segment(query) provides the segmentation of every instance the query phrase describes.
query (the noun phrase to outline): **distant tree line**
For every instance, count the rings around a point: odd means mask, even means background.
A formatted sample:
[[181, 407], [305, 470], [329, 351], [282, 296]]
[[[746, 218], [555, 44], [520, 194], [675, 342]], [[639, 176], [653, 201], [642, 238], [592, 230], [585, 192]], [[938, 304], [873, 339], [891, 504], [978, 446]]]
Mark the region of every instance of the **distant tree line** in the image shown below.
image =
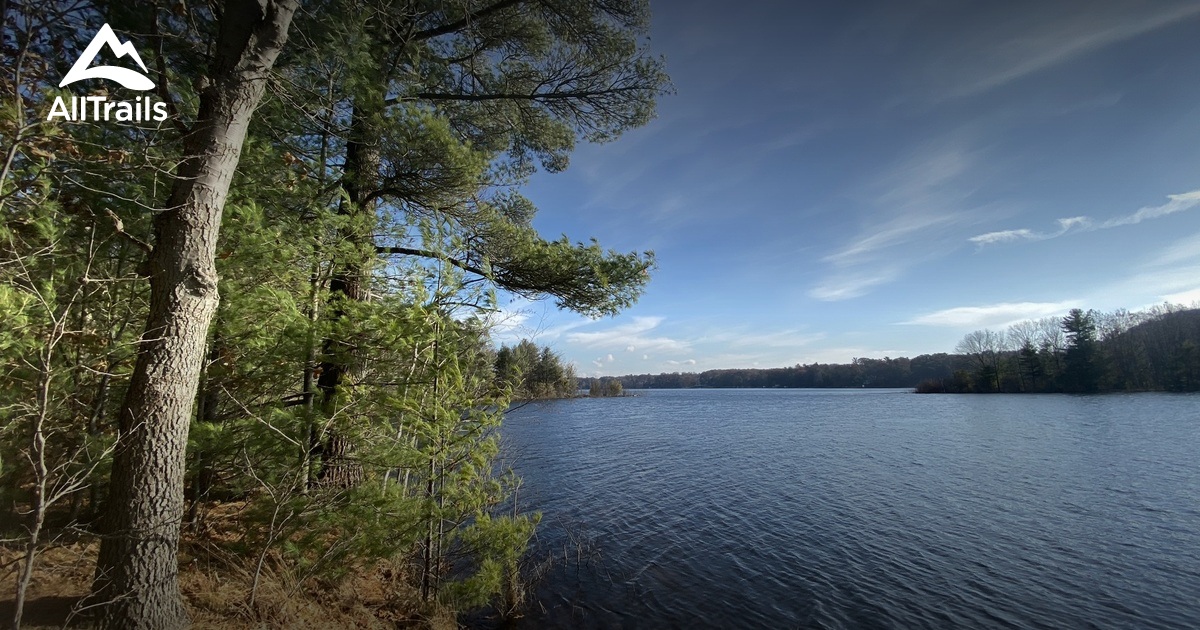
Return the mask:
[[1166, 304], [1139, 313], [1120, 310], [1109, 313], [1076, 309], [1063, 318], [1048, 318], [1019, 322], [1002, 331], [982, 330], [970, 333], [956, 346], [955, 353], [924, 354], [911, 358], [856, 358], [847, 364], [814, 364], [764, 369], [723, 369], [694, 373], [643, 374], [614, 377], [626, 389], [731, 388], [914, 388], [923, 392], [1087, 392], [1114, 391], [1200, 391], [1200, 310]]
[[579, 388], [573, 365], [564, 364], [560, 356], [547, 347], [541, 347], [531, 341], [526, 339], [511, 347], [504, 345], [497, 351], [495, 362], [496, 377], [499, 384], [510, 389], [514, 398], [527, 400], [572, 397], [576, 396]]
[[727, 369], [710, 370], [699, 373], [679, 373], [645, 374], [614, 377], [626, 389], [731, 388], [911, 388], [923, 380], [943, 378], [968, 367], [965, 357], [942, 353], [917, 356], [913, 358], [856, 358], [849, 364], [824, 364], [818, 363], [777, 368]]

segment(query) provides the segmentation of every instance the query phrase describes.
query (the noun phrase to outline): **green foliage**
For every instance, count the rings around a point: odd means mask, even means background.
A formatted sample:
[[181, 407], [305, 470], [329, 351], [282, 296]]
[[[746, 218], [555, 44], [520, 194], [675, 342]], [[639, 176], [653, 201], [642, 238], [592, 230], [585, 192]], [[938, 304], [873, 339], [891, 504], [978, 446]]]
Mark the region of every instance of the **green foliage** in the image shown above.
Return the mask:
[[589, 380], [589, 397], [618, 397], [623, 395], [623, 388], [620, 380], [612, 378], [601, 379], [594, 378]]
[[1019, 350], [1017, 359], [1018, 363], [1018, 372], [1022, 377], [1022, 391], [1038, 391], [1044, 386], [1045, 372], [1046, 371], [1043, 358], [1038, 352], [1031, 340], [1026, 340]]
[[[641, 38], [648, 26], [648, 5], [642, 0], [607, 2], [545, 1], [494, 11], [488, 1], [399, 5], [359, 0], [329, 0], [298, 23], [308, 37], [281, 70], [290, 78], [284, 98], [266, 103], [260, 119], [272, 128], [272, 140], [316, 179], [340, 181], [344, 197], [330, 201], [340, 214], [357, 218], [357, 228], [342, 228], [342, 240], [362, 254], [377, 249], [386, 256], [417, 257], [399, 264], [440, 268], [447, 262], [469, 275], [528, 298], [552, 297], [561, 307], [596, 316], [616, 313], [636, 301], [648, 280], [653, 254], [606, 251], [597, 244], [543, 239], [528, 225], [536, 208], [515, 191], [539, 164], [550, 171], [562, 170], [578, 136], [593, 141], [608, 140], [651, 120], [656, 96], [669, 90], [661, 62], [644, 51]], [[358, 276], [374, 261], [339, 262]], [[487, 19], [460, 20], [483, 9]], [[459, 24], [443, 33], [438, 24]]]
[[574, 397], [577, 392], [577, 383], [573, 365], [563, 364], [560, 356], [547, 347], [540, 347], [530, 340], [524, 339], [512, 347], [504, 345], [497, 351], [495, 362], [495, 371], [497, 384], [511, 391], [516, 398], [529, 400], [536, 399]]
[[1195, 340], [1189, 339], [1181, 344], [1177, 350], [1173, 352], [1170, 358], [1171, 368], [1171, 377], [1166, 389], [1176, 391], [1195, 391], [1200, 390], [1200, 351]]
[[461, 531], [457, 541], [460, 551], [476, 559], [467, 570], [466, 577], [447, 585], [443, 595], [445, 600], [457, 609], [469, 609], [484, 606], [501, 596], [506, 600], [520, 599], [511, 593], [520, 589], [520, 561], [540, 519], [540, 515], [499, 516], [495, 517], [482, 513]]
[[[1200, 310], [1165, 305], [1137, 313], [1121, 310], [1110, 313], [1073, 309], [1062, 319], [1048, 318], [1034, 322], [1022, 322], [1012, 326], [1006, 339], [991, 346], [992, 353], [984, 368], [995, 366], [1009, 376], [996, 388], [987, 387], [994, 373], [988, 372], [973, 382], [947, 387], [948, 391], [1064, 392], [1087, 393], [1102, 391], [1140, 391], [1155, 390], [1196, 391], [1200, 386], [1196, 379], [1198, 365], [1192, 351], [1200, 341]], [[980, 340], [980, 333], [972, 333], [967, 340]]]
[[48, 63], [58, 48], [54, 19], [60, 7], [48, 6], [34, 14], [21, 6], [12, 31], [6, 23], [3, 42], [9, 60], [0, 89], [0, 320], [0, 501], [9, 507], [0, 525], [8, 529], [20, 522], [22, 535], [35, 546], [42, 516], [62, 509], [69, 518], [86, 518], [100, 492], [113, 435], [105, 431], [133, 353], [137, 321], [144, 313], [145, 284], [132, 274], [139, 252], [127, 235], [139, 233], [146, 223], [131, 218], [119, 229], [115, 211], [125, 211], [109, 192], [93, 189], [88, 183], [110, 179], [125, 180], [134, 188], [154, 176], [128, 171], [122, 154], [97, 146], [106, 133], [86, 126], [45, 123], [43, 109], [59, 92], [50, 84]]
[[1095, 363], [1097, 353], [1095, 315], [1092, 311], [1085, 312], [1077, 308], [1071, 311], [1062, 321], [1062, 327], [1068, 341], [1068, 347], [1064, 358], [1065, 368], [1061, 377], [1064, 390], [1072, 392], [1095, 392], [1100, 388], [1098, 367]]
[[[457, 602], [483, 602], [500, 595], [503, 584], [494, 580], [497, 562], [506, 566], [522, 553], [530, 529], [519, 537], [504, 525], [510, 521], [531, 529], [533, 521], [526, 517], [489, 519], [490, 513], [508, 497], [511, 478], [496, 475], [493, 462], [499, 447], [495, 431], [508, 402], [494, 386], [480, 329], [447, 316], [438, 309], [391, 298], [375, 303], [357, 303], [339, 325], [353, 328], [361, 344], [355, 358], [373, 366], [367, 378], [346, 389], [338, 399], [336, 415], [314, 424], [301, 407], [267, 410], [252, 417], [229, 417], [216, 424], [196, 423], [193, 435], [193, 453], [203, 453], [222, 481], [222, 492], [256, 496], [243, 516], [244, 537], [232, 547], [241, 554], [273, 558], [272, 571], [287, 571], [299, 577], [341, 578], [347, 571], [384, 563], [420, 567]], [[354, 443], [353, 459], [365, 470], [363, 482], [349, 488], [313, 487], [304, 447], [310, 428]], [[424, 566], [425, 548], [435, 548], [432, 565]]]

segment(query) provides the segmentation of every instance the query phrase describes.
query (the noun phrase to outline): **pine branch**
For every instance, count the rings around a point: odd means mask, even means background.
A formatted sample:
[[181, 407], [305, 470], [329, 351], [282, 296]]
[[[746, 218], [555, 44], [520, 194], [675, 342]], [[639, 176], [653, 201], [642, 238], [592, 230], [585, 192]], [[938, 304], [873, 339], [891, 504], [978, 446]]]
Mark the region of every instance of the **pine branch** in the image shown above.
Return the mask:
[[421, 41], [456, 32], [481, 19], [508, 8], [522, 3], [529, 0], [500, 0], [500, 1], [469, 14], [456, 21], [414, 33], [410, 39], [414, 41]]

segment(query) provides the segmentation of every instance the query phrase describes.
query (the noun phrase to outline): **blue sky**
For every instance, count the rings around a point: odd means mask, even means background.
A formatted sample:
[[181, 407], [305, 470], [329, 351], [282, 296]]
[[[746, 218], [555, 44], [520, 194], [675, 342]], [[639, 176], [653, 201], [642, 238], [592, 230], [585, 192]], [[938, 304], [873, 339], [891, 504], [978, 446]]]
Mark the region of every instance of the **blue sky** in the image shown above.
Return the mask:
[[659, 267], [640, 303], [617, 317], [594, 320], [558, 311], [549, 303], [511, 302], [500, 319], [501, 340], [529, 337], [550, 346], [588, 375], [778, 366], [950, 351], [966, 332], [1083, 307], [1104, 310], [1200, 300], [1200, 1], [1024, 1], [738, 2], [653, 0], [652, 48], [665, 57], [677, 93], [660, 100], [658, 119], [610, 144], [579, 146], [566, 173], [537, 175], [525, 192], [541, 209], [533, 224], [547, 237], [596, 238], [607, 248], [656, 251]]

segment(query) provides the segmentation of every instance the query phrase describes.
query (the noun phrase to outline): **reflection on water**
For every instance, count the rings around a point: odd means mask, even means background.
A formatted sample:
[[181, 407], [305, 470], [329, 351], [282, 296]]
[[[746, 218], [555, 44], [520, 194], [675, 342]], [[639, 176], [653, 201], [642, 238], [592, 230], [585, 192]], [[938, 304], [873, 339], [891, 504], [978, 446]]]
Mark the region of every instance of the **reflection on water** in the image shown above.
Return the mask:
[[520, 494], [524, 507], [545, 513], [537, 544], [541, 553], [572, 558], [557, 564], [538, 588], [540, 601], [518, 625], [525, 627], [667, 627], [902, 628], [935, 627], [1040, 628], [1089, 627], [1168, 628], [1200, 627], [1200, 397], [1183, 395], [1041, 396], [922, 396], [891, 390], [658, 390], [629, 398], [558, 401], [524, 407], [510, 414], [503, 429], [511, 462], [525, 482]]

